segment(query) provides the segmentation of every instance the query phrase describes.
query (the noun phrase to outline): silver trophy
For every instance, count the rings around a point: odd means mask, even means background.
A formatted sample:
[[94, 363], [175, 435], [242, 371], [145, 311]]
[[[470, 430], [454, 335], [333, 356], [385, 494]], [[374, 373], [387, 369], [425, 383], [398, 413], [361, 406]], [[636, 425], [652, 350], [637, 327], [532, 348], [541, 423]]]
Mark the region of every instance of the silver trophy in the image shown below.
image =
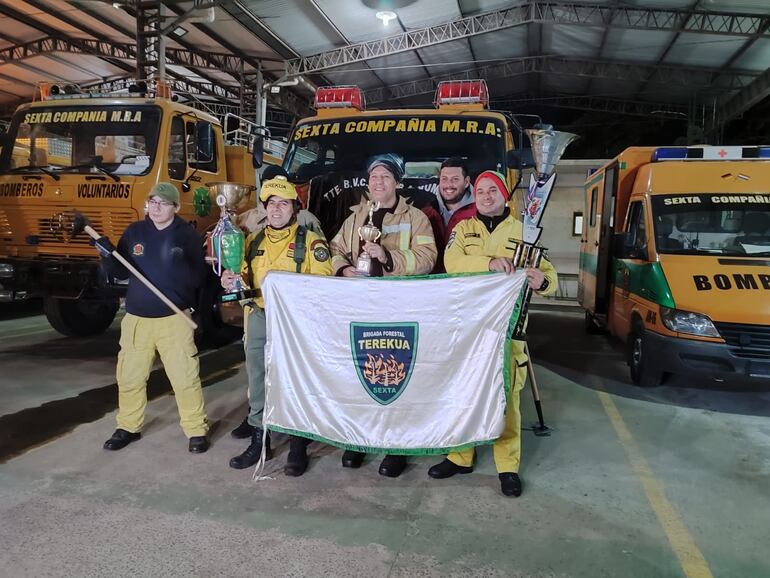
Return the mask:
[[[549, 125], [537, 125], [536, 128], [525, 130], [530, 140], [535, 169], [531, 177], [522, 213], [523, 219], [523, 241], [516, 244], [513, 259], [513, 265], [518, 268], [538, 268], [546, 248], [541, 246], [538, 242], [542, 233], [541, 220], [556, 179], [555, 168], [570, 143], [580, 137], [572, 133], [556, 131]], [[515, 337], [524, 339], [523, 330], [529, 302], [532, 295], [532, 290], [527, 284], [517, 327], [514, 332]]]

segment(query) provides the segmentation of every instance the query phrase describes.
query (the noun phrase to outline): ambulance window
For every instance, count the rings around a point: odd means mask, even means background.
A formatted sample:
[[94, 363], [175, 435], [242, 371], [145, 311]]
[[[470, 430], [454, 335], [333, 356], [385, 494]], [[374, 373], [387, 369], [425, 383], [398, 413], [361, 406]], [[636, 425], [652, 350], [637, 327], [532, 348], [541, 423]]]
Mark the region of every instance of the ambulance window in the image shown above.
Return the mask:
[[186, 167], [185, 156], [185, 127], [183, 119], [178, 116], [172, 119], [168, 150], [168, 174], [171, 179], [182, 180], [185, 176]]
[[200, 170], [210, 172], [216, 172], [217, 168], [216, 157], [216, 141], [212, 125], [208, 122], [204, 121], [198, 121], [197, 123], [187, 122], [187, 141], [186, 145], [188, 166]]
[[590, 212], [589, 210], [590, 218], [589, 224], [591, 227], [595, 226], [597, 213], [597, 203], [598, 187], [594, 187], [591, 191], [590, 204]]
[[627, 232], [630, 233], [633, 240], [633, 247], [640, 249], [646, 249], [647, 241], [645, 216], [644, 215], [644, 206], [642, 202], [632, 202], [629, 211], [629, 218]]

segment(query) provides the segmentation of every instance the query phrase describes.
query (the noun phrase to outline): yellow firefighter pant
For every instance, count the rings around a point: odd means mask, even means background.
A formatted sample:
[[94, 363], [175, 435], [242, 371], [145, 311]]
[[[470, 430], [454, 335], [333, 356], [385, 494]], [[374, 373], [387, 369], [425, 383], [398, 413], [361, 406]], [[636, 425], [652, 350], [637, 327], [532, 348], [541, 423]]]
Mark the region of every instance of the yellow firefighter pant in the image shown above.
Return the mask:
[[[525, 383], [527, 374], [527, 357], [523, 350], [523, 342], [515, 341], [512, 343], [510, 365], [512, 378], [511, 390], [506, 408], [506, 413], [503, 432], [493, 445], [493, 452], [496, 468], [499, 473], [506, 472], [513, 472], [518, 473], [521, 454], [521, 427], [520, 402], [520, 392]], [[450, 453], [447, 458], [458, 466], [472, 467], [474, 458], [474, 447], [463, 451]]]
[[144, 424], [144, 416], [147, 403], [147, 383], [157, 349], [174, 393], [180, 417], [180, 424], [187, 438], [207, 435], [208, 427], [199, 373], [199, 364], [192, 328], [178, 315], [159, 318], [147, 318], [126, 314], [121, 323], [120, 349], [117, 366], [117, 379], [119, 395], [119, 408], [117, 418], [117, 427], [132, 432], [140, 432]]

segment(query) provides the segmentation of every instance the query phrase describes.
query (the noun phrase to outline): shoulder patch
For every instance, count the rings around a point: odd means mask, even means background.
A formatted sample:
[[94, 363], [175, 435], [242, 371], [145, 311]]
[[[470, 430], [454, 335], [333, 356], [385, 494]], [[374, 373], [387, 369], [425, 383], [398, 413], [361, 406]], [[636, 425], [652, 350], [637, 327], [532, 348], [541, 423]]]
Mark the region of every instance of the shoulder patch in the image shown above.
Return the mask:
[[330, 253], [328, 248], [325, 243], [322, 242], [318, 243], [314, 243], [313, 246], [312, 253], [315, 260], [319, 262], [323, 262], [327, 261], [330, 257]]

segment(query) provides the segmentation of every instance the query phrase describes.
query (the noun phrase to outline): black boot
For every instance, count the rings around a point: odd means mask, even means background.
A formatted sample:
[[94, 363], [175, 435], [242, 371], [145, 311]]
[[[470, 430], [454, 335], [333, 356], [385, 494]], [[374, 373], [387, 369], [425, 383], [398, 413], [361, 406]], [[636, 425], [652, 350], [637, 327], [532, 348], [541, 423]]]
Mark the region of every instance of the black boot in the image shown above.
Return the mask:
[[[230, 467], [236, 469], [242, 469], [250, 467], [257, 463], [260, 458], [262, 448], [263, 434], [263, 430], [259, 428], [255, 428], [255, 430], [251, 437], [251, 442], [247, 449], [241, 454], [231, 459], [229, 463]], [[266, 460], [272, 459], [272, 451], [270, 445], [270, 436], [268, 431], [265, 437]]]
[[112, 435], [103, 445], [104, 449], [115, 451], [122, 449], [128, 444], [141, 438], [141, 433], [139, 432], [133, 433], [118, 427]]
[[456, 474], [464, 474], [473, 472], [473, 467], [460, 466], [452, 462], [448, 459], [445, 459], [441, 462], [433, 466], [429, 469], [428, 474], [431, 478], [438, 479], [443, 479], [448, 478]]
[[499, 473], [499, 478], [501, 485], [501, 491], [505, 496], [514, 497], [520, 496], [522, 492], [522, 483], [517, 473], [509, 472], [502, 473]]
[[309, 460], [307, 455], [306, 448], [310, 441], [304, 438], [294, 436], [290, 436], [290, 447], [284, 471], [285, 475], [295, 477], [303, 475], [307, 468]]
[[250, 425], [248, 421], [248, 414], [244, 419], [236, 428], [231, 431], [231, 437], [238, 439], [245, 439], [251, 437], [256, 429], [255, 426]]
[[342, 466], [346, 468], [359, 468], [362, 464], [365, 454], [361, 452], [357, 452], [350, 450], [346, 450], [342, 456]]
[[387, 477], [396, 478], [403, 472], [406, 466], [407, 462], [406, 456], [400, 455], [386, 455], [379, 468], [379, 474]]

